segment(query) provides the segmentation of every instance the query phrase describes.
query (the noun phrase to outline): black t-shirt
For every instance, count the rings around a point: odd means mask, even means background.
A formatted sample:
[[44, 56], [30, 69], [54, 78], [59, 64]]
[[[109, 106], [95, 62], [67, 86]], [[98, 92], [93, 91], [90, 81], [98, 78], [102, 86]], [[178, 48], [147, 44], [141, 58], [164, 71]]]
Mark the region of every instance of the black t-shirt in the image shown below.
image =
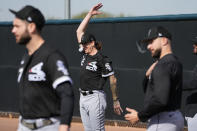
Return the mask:
[[81, 62], [80, 79], [80, 88], [83, 90], [102, 90], [107, 78], [111, 75], [115, 74], [114, 73], [112, 66], [112, 61], [106, 56], [104, 56], [100, 53], [102, 52], [99, 52], [93, 56], [91, 56], [87, 54], [83, 54], [83, 56]]
[[138, 115], [141, 121], [145, 121], [154, 115], [165, 111], [173, 111], [177, 109], [180, 109], [181, 104], [182, 88], [182, 65], [177, 58], [177, 57], [172, 54], [168, 54], [160, 59], [153, 70], [150, 76], [148, 76], [150, 77], [145, 79], [144, 90], [145, 91], [144, 106], [142, 110], [138, 113]]
[[21, 62], [18, 73], [18, 79], [17, 79], [19, 86], [20, 93], [19, 94], [20, 101], [19, 102], [20, 114], [24, 117], [22, 118], [30, 119], [50, 117], [55, 116], [59, 116], [60, 114], [60, 99], [56, 92], [56, 89], [58, 85], [65, 82], [69, 82], [72, 83], [72, 81], [69, 75], [67, 67], [68, 67], [65, 57], [59, 52], [57, 50], [50, 48], [47, 44], [43, 44], [41, 47], [30, 56], [27, 54], [24, 56]]

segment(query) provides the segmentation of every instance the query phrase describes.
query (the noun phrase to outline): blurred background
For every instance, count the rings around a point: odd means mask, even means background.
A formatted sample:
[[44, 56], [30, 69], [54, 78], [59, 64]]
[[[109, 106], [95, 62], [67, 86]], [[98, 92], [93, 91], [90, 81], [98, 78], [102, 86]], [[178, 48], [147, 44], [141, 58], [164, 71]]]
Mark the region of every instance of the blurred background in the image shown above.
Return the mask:
[[[27, 5], [32, 5], [40, 9], [48, 21], [42, 32], [43, 37], [49, 42], [49, 44], [60, 50], [67, 58], [70, 69], [70, 73], [73, 79], [76, 98], [74, 116], [80, 117], [78, 104], [79, 96], [79, 91], [78, 93], [79, 83], [80, 55], [78, 52], [78, 45], [76, 37], [76, 30], [81, 21], [92, 6], [100, 2], [104, 4], [101, 10], [104, 14], [98, 15], [99, 19], [92, 19], [87, 29], [94, 34], [98, 40], [103, 42], [103, 53], [112, 59], [114, 68], [118, 79], [118, 84], [121, 104], [123, 108], [130, 107], [139, 110], [142, 108], [144, 95], [142, 89], [142, 82], [146, 70], [154, 61], [148, 52], [143, 54], [139, 52], [136, 45], [136, 41], [143, 38], [150, 27], [154, 26], [161, 25], [168, 29], [172, 34], [173, 38], [172, 43], [173, 50], [183, 64], [184, 73], [183, 76], [184, 80], [189, 80], [192, 76], [192, 70], [196, 62], [196, 57], [192, 52], [192, 40], [197, 34], [197, 0], [191, 0], [187, 1], [183, 0], [55, 0], [1, 0], [0, 7], [0, 43], [1, 41], [0, 53], [0, 112], [18, 112], [18, 90], [16, 80], [18, 70], [18, 66], [25, 51], [24, 47], [22, 47], [16, 44], [14, 36], [11, 32], [12, 26], [12, 21], [15, 17], [9, 11], [9, 9], [18, 10]], [[124, 120], [123, 116], [118, 117], [113, 113], [111, 93], [108, 82], [105, 87], [106, 88], [108, 107], [106, 113], [106, 119], [115, 120]], [[182, 109], [180, 109], [184, 112], [185, 99], [187, 96], [187, 92], [183, 94]]]
[[120, 17], [143, 16], [165, 15], [172, 14], [190, 14], [197, 13], [197, 7], [196, 9], [197, 1], [195, 0], [187, 0], [189, 1], [183, 0], [1, 0], [0, 9], [0, 21], [9, 21], [13, 19], [13, 15], [9, 13], [8, 9], [10, 8], [13, 9], [18, 10], [23, 6], [27, 5], [27, 4], [35, 6], [39, 8], [43, 13], [46, 17], [46, 19], [69, 19], [82, 18], [91, 7], [96, 4], [100, 2], [104, 5], [101, 10], [103, 11], [103, 15], [99, 15], [98, 17]]

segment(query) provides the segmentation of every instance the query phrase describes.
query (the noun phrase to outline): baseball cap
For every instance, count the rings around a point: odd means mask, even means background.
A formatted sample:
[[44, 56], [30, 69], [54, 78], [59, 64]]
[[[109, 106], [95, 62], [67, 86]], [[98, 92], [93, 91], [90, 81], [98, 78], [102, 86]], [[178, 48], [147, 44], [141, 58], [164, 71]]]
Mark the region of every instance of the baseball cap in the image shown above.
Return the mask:
[[36, 27], [40, 30], [42, 29], [45, 23], [45, 19], [43, 15], [40, 10], [32, 6], [28, 5], [26, 6], [24, 6], [21, 10], [17, 11], [15, 11], [11, 9], [8, 10], [12, 13], [18, 18], [22, 20], [26, 20], [27, 22], [32, 23], [32, 22], [36, 24]]
[[89, 33], [86, 33], [82, 35], [81, 40], [81, 44], [83, 45], [93, 41], [96, 41], [96, 39], [94, 35]]
[[136, 40], [136, 45], [139, 52], [142, 53], [143, 53], [147, 52], [147, 46], [149, 43], [151, 41], [159, 37], [165, 37], [171, 40], [172, 40], [172, 36], [171, 35], [164, 27], [160, 26], [155, 26], [157, 27], [153, 27], [149, 29], [147, 35], [144, 39], [137, 41]]
[[166, 28], [165, 30], [165, 28], [161, 26], [156, 26], [158, 27], [153, 27], [149, 29], [147, 36], [142, 40], [141, 41], [142, 43], [146, 43], [159, 37], [165, 37], [171, 40], [172, 40], [172, 36], [171, 35], [167, 30]]

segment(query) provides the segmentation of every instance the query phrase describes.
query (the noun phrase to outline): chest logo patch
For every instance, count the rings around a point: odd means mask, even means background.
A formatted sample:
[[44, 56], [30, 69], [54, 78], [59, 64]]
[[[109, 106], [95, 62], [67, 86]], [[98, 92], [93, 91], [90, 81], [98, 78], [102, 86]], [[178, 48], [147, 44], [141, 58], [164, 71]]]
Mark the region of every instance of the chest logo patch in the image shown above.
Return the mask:
[[96, 63], [98, 62], [95, 61], [93, 62], [89, 62], [86, 67], [87, 70], [96, 71], [97, 71], [97, 67]]
[[44, 71], [42, 71], [43, 62], [41, 62], [31, 68], [29, 71], [28, 80], [31, 81], [45, 81], [46, 79], [46, 75]]

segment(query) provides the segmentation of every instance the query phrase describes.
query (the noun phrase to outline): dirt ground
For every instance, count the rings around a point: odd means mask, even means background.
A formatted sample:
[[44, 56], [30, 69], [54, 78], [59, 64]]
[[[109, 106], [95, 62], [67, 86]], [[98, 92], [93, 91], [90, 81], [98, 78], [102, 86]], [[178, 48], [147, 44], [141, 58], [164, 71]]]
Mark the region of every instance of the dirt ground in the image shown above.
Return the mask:
[[[18, 119], [14, 118], [2, 118], [4, 117], [0, 118], [0, 131], [16, 131], [18, 123]], [[106, 130], [107, 131], [144, 131], [147, 129], [143, 128], [137, 128], [127, 127], [111, 126], [105, 126]], [[70, 131], [84, 131], [83, 127], [81, 123], [74, 122], [71, 124], [71, 128]]]

